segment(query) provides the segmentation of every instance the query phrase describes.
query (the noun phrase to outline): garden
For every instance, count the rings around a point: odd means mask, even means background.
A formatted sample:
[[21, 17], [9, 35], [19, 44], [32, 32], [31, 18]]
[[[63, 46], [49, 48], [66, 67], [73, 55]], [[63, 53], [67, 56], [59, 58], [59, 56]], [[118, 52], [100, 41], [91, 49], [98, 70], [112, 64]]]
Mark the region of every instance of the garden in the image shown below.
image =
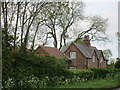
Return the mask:
[[[2, 89], [6, 88], [10, 89], [17, 88], [59, 88], [69, 88], [67, 87], [74, 88], [110, 88], [120, 86], [119, 82], [120, 82], [118, 77], [120, 73], [120, 60], [116, 63], [115, 68], [113, 64], [112, 66], [113, 68], [99, 69], [101, 68], [91, 68], [87, 70], [70, 70], [66, 69], [66, 59], [59, 59], [49, 55], [43, 56], [39, 56], [35, 55], [34, 51], [37, 45], [47, 45], [51, 46], [52, 45], [57, 48], [60, 49], [70, 43], [74, 37], [74, 42], [81, 43], [81, 38], [87, 34], [91, 36], [91, 40], [96, 41], [102, 41], [106, 44], [109, 39], [106, 33], [107, 28], [108, 24], [108, 18], [105, 18], [98, 15], [87, 16], [83, 13], [85, 5], [86, 6], [84, 2], [79, 2], [75, 3], [71, 2], [0, 2], [1, 9], [1, 13], [0, 36], [2, 37], [0, 50], [0, 54], [2, 61], [2, 75]], [[85, 22], [86, 25], [90, 23], [85, 30], [79, 29], [76, 27], [81, 27], [82, 23], [80, 22]]]

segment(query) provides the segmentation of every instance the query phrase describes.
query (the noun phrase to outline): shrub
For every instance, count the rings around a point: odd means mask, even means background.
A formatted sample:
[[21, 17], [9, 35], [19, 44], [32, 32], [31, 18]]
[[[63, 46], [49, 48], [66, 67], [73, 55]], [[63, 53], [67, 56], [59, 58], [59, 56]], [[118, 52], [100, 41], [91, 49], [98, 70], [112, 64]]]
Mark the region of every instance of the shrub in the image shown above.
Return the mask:
[[[7, 86], [7, 88], [9, 84], [11, 81], [10, 82], [11, 78], [13, 83], [14, 82], [15, 83], [14, 86], [11, 85], [11, 87], [17, 87], [21, 87], [20, 82], [21, 81], [25, 81], [25, 79], [27, 83], [28, 79], [25, 77], [30, 77], [32, 75], [35, 77], [39, 78], [40, 80], [44, 77], [50, 77], [51, 81], [52, 80], [51, 78], [55, 76], [59, 76], [58, 77], [63, 75], [67, 77], [67, 75], [69, 75], [71, 73], [66, 71], [62, 68], [65, 67], [65, 64], [61, 64], [63, 63], [63, 59], [58, 59], [52, 56], [46, 55], [48, 56], [36, 56], [33, 54], [26, 54], [23, 58], [19, 52], [15, 52], [11, 59], [12, 60], [11, 63], [10, 60], [6, 60], [6, 61], [10, 61], [6, 63], [4, 59], [3, 68], [3, 77], [2, 84], [3, 82], [3, 87]], [[53, 84], [54, 83], [49, 83], [48, 86]], [[7, 66], [8, 64], [10, 66]], [[7, 72], [7, 73], [5, 72], [6, 70]], [[7, 65], [5, 64], [7, 63]], [[25, 85], [24, 83], [23, 85]]]
[[117, 58], [118, 61], [115, 63], [115, 68], [120, 69], [120, 58]]
[[71, 70], [76, 76], [80, 78], [84, 81], [88, 80], [93, 79], [94, 73], [93, 71], [89, 70]]
[[[33, 54], [28, 54], [23, 57], [21, 57], [20, 53], [19, 55], [19, 51], [18, 53], [14, 54], [10, 60], [4, 60], [3, 67], [3, 81], [2, 83], [4, 88], [34, 88], [47, 87], [51, 87], [55, 86], [75, 84], [86, 81], [98, 78], [103, 78], [107, 76], [110, 76], [117, 73], [118, 72], [120, 72], [120, 69], [108, 69], [92, 68], [88, 70], [79, 70], [77, 69], [73, 70], [69, 70], [63, 69], [65, 66], [65, 60], [61, 59], [58, 59], [52, 56], [47, 55], [45, 56], [36, 56]], [[7, 66], [6, 64], [7, 62]]]
[[91, 69], [94, 73], [94, 78], [103, 78], [107, 76], [108, 74], [112, 74], [111, 75], [116, 73], [119, 72], [120, 72], [120, 70], [118, 69], [114, 69], [106, 68], [102, 69], [104, 68], [91, 68], [90, 71]]

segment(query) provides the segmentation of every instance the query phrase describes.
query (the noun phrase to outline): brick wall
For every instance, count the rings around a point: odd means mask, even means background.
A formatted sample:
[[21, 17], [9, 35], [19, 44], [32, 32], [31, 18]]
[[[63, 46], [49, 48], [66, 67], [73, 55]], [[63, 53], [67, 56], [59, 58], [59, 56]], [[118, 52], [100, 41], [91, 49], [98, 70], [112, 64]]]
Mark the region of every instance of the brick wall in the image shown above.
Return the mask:
[[86, 69], [86, 65], [85, 64], [86, 58], [85, 57], [78, 49], [74, 44], [70, 44], [72, 45], [65, 51], [65, 54], [69, 57], [70, 57], [70, 53], [71, 51], [75, 51], [76, 53], [76, 59], [73, 60], [76, 62], [76, 68], [79, 69]]
[[106, 60], [105, 62], [104, 58], [102, 62], [99, 62], [99, 68], [106, 68], [107, 64], [106, 66], [107, 62]]
[[91, 68], [98, 67], [98, 61], [97, 57], [95, 53], [92, 54], [95, 56], [95, 61], [93, 63], [93, 58], [89, 59], [88, 60], [88, 68]]
[[101, 53], [100, 57], [103, 57], [103, 59], [101, 63], [99, 60], [99, 68], [106, 68], [107, 64], [107, 61], [105, 59], [102, 53]]

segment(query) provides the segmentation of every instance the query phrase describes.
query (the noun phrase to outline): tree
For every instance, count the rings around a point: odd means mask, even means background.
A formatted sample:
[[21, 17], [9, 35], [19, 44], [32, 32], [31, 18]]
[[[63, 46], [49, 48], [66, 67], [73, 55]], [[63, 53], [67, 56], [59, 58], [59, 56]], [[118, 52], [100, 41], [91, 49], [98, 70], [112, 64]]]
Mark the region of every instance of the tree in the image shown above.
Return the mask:
[[112, 53], [110, 49], [105, 49], [107, 50], [103, 50], [103, 53], [106, 59], [109, 60], [110, 60], [110, 58], [112, 55]]
[[81, 14], [82, 12], [83, 4], [82, 2], [78, 3], [71, 3], [71, 6], [69, 6], [69, 2], [51, 2], [46, 6], [47, 7], [42, 10], [46, 12], [43, 12], [45, 17], [46, 17], [46, 20], [44, 24], [49, 28], [49, 30], [47, 34], [49, 34], [54, 40], [53, 44], [54, 44], [55, 47], [58, 47], [58, 45], [60, 50], [60, 47], [61, 49], [63, 42], [65, 46], [66, 44], [66, 37], [67, 37], [66, 33], [67, 33], [70, 26], [79, 19], [82, 18], [82, 14]]
[[120, 69], [120, 58], [117, 58], [117, 62], [115, 64], [115, 68], [116, 68]]
[[[32, 26], [33, 28], [33, 23], [36, 22], [36, 21], [38, 18], [37, 16], [40, 15], [40, 12], [43, 7], [47, 2], [38, 2], [40, 3], [32, 2], [34, 3], [26, 2], [2, 2], [2, 15], [1, 15], [3, 19], [2, 20], [2, 28], [4, 28], [3, 31], [5, 34], [5, 41], [7, 46], [8, 40], [8, 35], [12, 35], [13, 37], [13, 42], [11, 42], [13, 45], [14, 49], [15, 49], [19, 46], [23, 52], [26, 48], [27, 48], [29, 44], [28, 45], [30, 31], [31, 29]], [[33, 36], [34, 35], [32, 43], [33, 42], [35, 41], [36, 34], [33, 33], [37, 33], [38, 29], [35, 30], [35, 26], [33, 31], [32, 29]], [[39, 17], [39, 23], [38, 21], [39, 24], [42, 20], [41, 21]], [[37, 26], [36, 28], [38, 28]], [[15, 16], [17, 17], [14, 17]], [[34, 45], [33, 46], [34, 48]]]
[[[5, 40], [7, 46], [8, 39], [8, 35], [11, 35], [13, 38], [13, 42], [11, 42], [14, 48], [20, 48], [21, 52], [25, 51], [31, 43], [31, 50], [33, 50], [36, 45], [35, 46], [35, 41], [38, 40], [43, 43], [43, 45], [47, 44], [49, 40], [50, 41], [53, 42], [53, 45], [58, 48], [59, 48], [60, 50], [63, 45], [65, 46], [68, 41], [74, 38], [75, 41], [77, 41], [82, 38], [85, 34], [87, 34], [91, 35], [91, 40], [99, 40], [106, 41], [105, 32], [107, 25], [107, 19], [105, 19], [101, 17], [96, 16], [90, 17], [85, 17], [83, 14], [84, 3], [82, 2], [75, 3], [71, 2], [3, 2], [2, 5], [2, 28], [4, 28], [3, 31], [5, 34]], [[89, 28], [86, 30], [85, 31], [81, 30], [78, 33], [74, 34], [74, 31], [70, 29], [77, 23], [79, 23], [80, 20], [89, 22], [90, 24]], [[78, 31], [80, 30], [76, 30], [76, 32]]]
[[82, 19], [83, 19], [82, 10], [83, 12], [84, 3], [83, 2], [79, 2], [75, 3], [73, 2], [68, 4], [71, 4], [66, 8], [65, 9], [63, 15], [60, 16], [58, 24], [59, 24], [62, 30], [61, 32], [60, 39], [60, 48], [58, 49], [61, 49], [62, 45], [63, 42], [65, 47], [66, 45], [66, 41], [67, 37], [69, 37], [67, 33], [69, 28], [75, 23], [79, 20]]
[[92, 40], [96, 41], [94, 40], [101, 41], [107, 41], [108, 39], [105, 34], [106, 29], [108, 24], [107, 23], [108, 19], [105, 19], [100, 16], [93, 16], [91, 17], [87, 17], [86, 19], [89, 23], [90, 21], [90, 25], [87, 30], [83, 31], [80, 32], [75, 40], [75, 42], [80, 39], [80, 38], [86, 34], [90, 35], [91, 37], [90, 41], [91, 40]]
[[120, 32], [117, 32], [116, 35], [118, 39], [118, 57], [120, 57]]
[[[65, 46], [67, 42], [67, 40], [74, 37], [74, 41], [76, 42], [80, 39], [86, 34], [89, 34], [91, 36], [91, 40], [103, 41], [107, 41], [109, 39], [106, 36], [105, 32], [108, 24], [107, 23], [108, 19], [105, 19], [99, 16], [86, 17], [83, 15], [83, 11], [84, 3], [82, 2], [76, 3], [70, 2], [72, 3], [64, 2], [51, 2], [46, 6], [47, 7], [43, 9], [44, 17], [46, 17], [46, 20], [44, 24], [45, 24], [48, 29], [49, 29], [47, 34], [49, 34], [50, 38], [54, 40], [53, 42], [54, 46], [60, 49], [63, 45]], [[80, 20], [85, 21], [88, 23], [90, 23], [87, 30], [81, 30], [81, 31], [74, 34], [74, 31], [80, 31], [78, 30], [71, 30], [71, 28], [74, 28], [73, 24], [74, 26], [77, 22], [78, 24]], [[52, 8], [49, 8], [50, 7]]]

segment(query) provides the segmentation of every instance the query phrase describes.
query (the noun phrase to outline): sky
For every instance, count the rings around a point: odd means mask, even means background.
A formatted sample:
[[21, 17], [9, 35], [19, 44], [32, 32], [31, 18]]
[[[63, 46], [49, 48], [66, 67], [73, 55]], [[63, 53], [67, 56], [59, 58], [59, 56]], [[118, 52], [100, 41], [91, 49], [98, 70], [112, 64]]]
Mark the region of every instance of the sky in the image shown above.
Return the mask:
[[103, 50], [107, 49], [111, 49], [113, 55], [112, 58], [117, 58], [118, 56], [118, 40], [115, 33], [118, 32], [118, 0], [114, 0], [114, 1], [112, 0], [108, 0], [110, 1], [106, 0], [102, 1], [104, 0], [95, 0], [97, 1], [93, 0], [88, 0], [90, 1], [86, 0], [82, 0], [85, 1], [86, 7], [85, 6], [84, 11], [85, 15], [91, 16], [96, 15], [100, 16], [104, 18], [108, 18], [108, 25], [106, 33], [111, 41], [112, 42], [108, 42], [104, 44], [100, 44], [96, 42], [91, 42], [92, 45], [97, 47], [99, 49]]
[[[101, 50], [109, 49], [111, 50], [113, 55], [112, 58], [117, 58], [118, 56], [118, 40], [116, 36], [116, 32], [118, 32], [118, 1], [120, 0], [81, 0], [86, 3], [84, 4], [86, 5], [84, 9], [84, 15], [87, 16], [92, 16], [96, 15], [100, 16], [104, 18], [108, 18], [108, 25], [106, 33], [108, 36], [108, 38], [112, 41], [110, 42], [106, 42], [105, 44], [101, 44], [97, 42], [91, 42], [91, 45], [96, 47]], [[69, 0], [72, 1], [82, 1], [80, 0]]]

